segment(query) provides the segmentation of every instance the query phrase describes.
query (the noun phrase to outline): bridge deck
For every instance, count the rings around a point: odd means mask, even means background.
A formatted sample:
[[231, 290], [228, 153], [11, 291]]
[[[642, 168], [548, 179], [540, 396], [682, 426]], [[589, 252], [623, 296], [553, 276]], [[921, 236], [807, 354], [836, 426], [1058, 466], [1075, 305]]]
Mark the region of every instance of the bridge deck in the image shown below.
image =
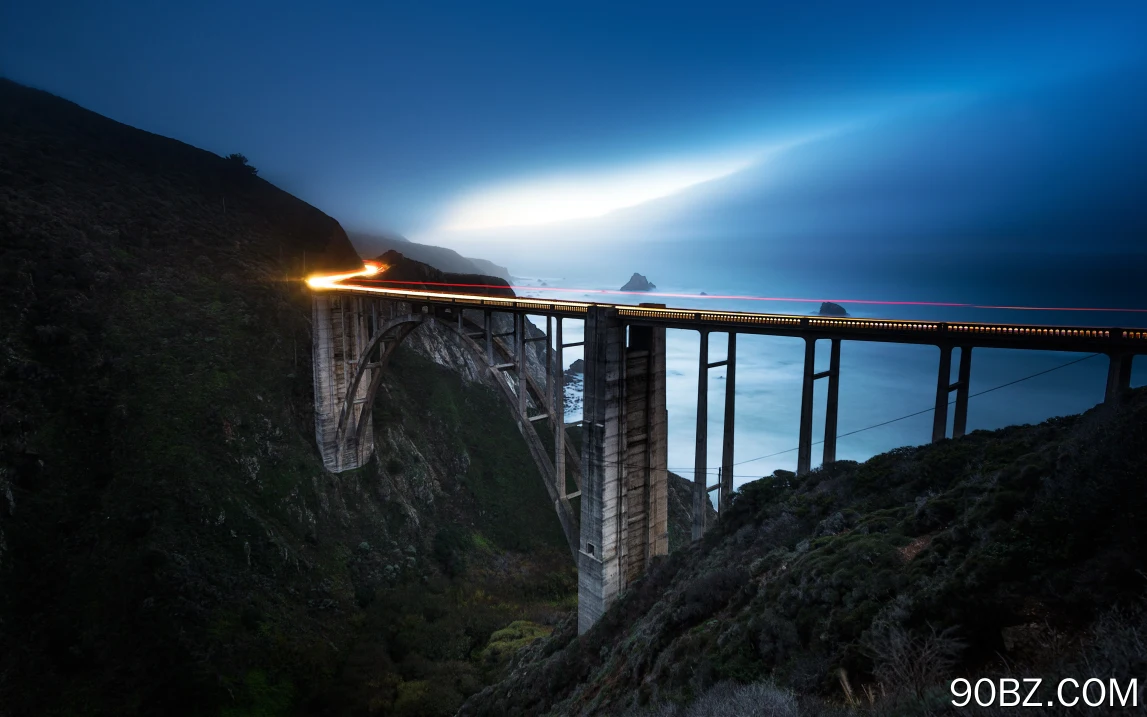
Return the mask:
[[[939, 361], [936, 375], [932, 441], [946, 441], [950, 395], [956, 393], [952, 437], [966, 433], [973, 348], [996, 348], [1104, 353], [1109, 361], [1104, 402], [1120, 402], [1129, 390], [1133, 357], [1147, 352], [1147, 329], [1111, 327], [927, 321], [795, 315], [494, 296], [447, 291], [403, 289], [368, 279], [381, 269], [368, 264], [362, 273], [307, 279], [315, 294], [315, 356], [342, 356], [342, 367], [316, 360], [316, 430], [326, 463], [337, 464], [335, 470], [363, 465], [370, 450], [361, 437], [328, 446], [318, 416], [333, 405], [363, 415], [354, 425], [369, 427], [369, 402], [381, 373], [375, 373], [360, 407], [357, 382], [331, 389], [340, 372], [361, 371], [375, 345], [395, 325], [421, 325], [428, 315], [457, 333], [491, 372], [508, 401], [541, 475], [579, 566], [579, 632], [585, 632], [614, 601], [628, 580], [644, 572], [648, 558], [665, 553], [663, 515], [668, 416], [665, 401], [665, 330], [671, 328], [729, 334], [725, 360], [709, 362], [707, 337], [698, 346], [697, 419], [692, 508], [694, 541], [702, 539], [709, 492], [718, 488], [722, 514], [731, 494], [734, 457], [737, 333], [805, 338], [797, 462], [798, 475], [812, 470], [814, 384], [827, 378], [823, 463], [836, 461], [841, 341], [887, 342], [938, 346]], [[580, 456], [568, 450], [561, 375], [564, 348], [584, 345], [585, 371], [583, 410], [586, 420]], [[708, 370], [726, 366], [722, 452], [718, 486], [708, 486]], [[546, 340], [544, 389], [527, 371], [527, 341]], [[564, 343], [561, 319], [585, 320], [584, 341]], [[504, 343], [492, 320], [494, 313], [514, 313], [513, 341]], [[554, 433], [552, 462], [534, 427], [539, 419], [550, 419]], [[830, 339], [829, 370], [816, 372], [816, 339]], [[547, 316], [545, 336], [526, 336], [525, 315]], [[379, 332], [366, 346], [347, 352], [348, 326], [358, 327], [352, 335]], [[577, 465], [572, 474], [578, 490], [568, 495], [567, 451]], [[341, 314], [320, 322], [320, 309], [337, 302]], [[959, 379], [951, 381], [952, 357], [959, 349]], [[486, 312], [482, 321], [467, 321], [463, 310]], [[570, 498], [580, 496], [580, 520], [574, 520]], [[390, 323], [379, 324], [380, 305], [386, 305]], [[381, 344], [392, 350], [401, 338]]]
[[404, 290], [373, 285], [367, 280], [357, 279], [329, 287], [332, 291], [363, 294], [425, 306], [455, 307], [582, 319], [591, 307], [614, 308], [626, 323], [703, 331], [851, 340], [858, 341], [1065, 351], [1091, 351], [1107, 353], [1147, 353], [1147, 330], [1110, 327], [968, 322], [934, 322], [930, 321], [811, 316], [662, 307], [625, 304], [494, 297], [477, 294]]

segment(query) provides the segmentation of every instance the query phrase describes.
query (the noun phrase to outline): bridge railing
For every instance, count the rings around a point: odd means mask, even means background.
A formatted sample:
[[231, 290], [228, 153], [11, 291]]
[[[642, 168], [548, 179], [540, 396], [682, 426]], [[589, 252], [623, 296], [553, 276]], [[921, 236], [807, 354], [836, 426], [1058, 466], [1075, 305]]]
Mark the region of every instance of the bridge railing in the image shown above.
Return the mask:
[[906, 337], [913, 343], [956, 343], [984, 341], [986, 345], [1012, 344], [1016, 342], [1053, 343], [1058, 347], [1078, 343], [1081, 350], [1091, 350], [1097, 342], [1126, 343], [1131, 351], [1147, 345], [1147, 330], [1089, 326], [1059, 326], [1011, 323], [953, 322], [847, 317], [801, 316], [752, 312], [641, 306], [603, 302], [549, 301], [532, 298], [509, 298], [388, 288], [365, 282], [340, 284], [335, 291], [369, 294], [388, 299], [426, 305], [454, 305], [547, 315], [583, 316], [593, 307], [615, 309], [621, 317], [648, 322], [660, 322], [680, 326], [744, 326], [748, 332], [767, 333], [770, 328], [788, 336], [803, 329], [814, 332], [839, 334], [843, 339], [852, 333], [864, 334], [868, 337], [886, 336], [893, 341]]
[[[797, 473], [812, 470], [814, 384], [827, 380], [823, 463], [836, 461], [841, 343], [846, 341], [883, 342], [938, 346], [932, 441], [945, 440], [950, 396], [956, 394], [952, 437], [965, 434], [973, 348], [1093, 352], [1110, 358], [1104, 401], [1117, 402], [1129, 391], [1133, 356], [1147, 353], [1147, 329], [793, 315], [492, 296], [388, 288], [366, 282], [324, 287], [315, 302], [316, 438], [332, 471], [363, 464], [373, 446], [361, 434], [370, 432], [370, 407], [387, 354], [380, 347], [377, 362], [370, 359], [375, 346], [396, 347], [404, 335], [386, 333], [400, 314], [412, 326], [427, 318], [455, 331], [459, 339], [489, 369], [514, 410], [520, 428], [538, 465], [579, 566], [579, 630], [584, 630], [606, 608], [630, 572], [645, 569], [636, 556], [661, 554], [663, 499], [616, 506], [616, 496], [663, 495], [668, 416], [665, 405], [665, 330], [671, 328], [699, 331], [697, 422], [693, 499], [693, 540], [705, 533], [703, 506], [716, 489], [722, 511], [731, 498], [734, 461], [735, 392], [738, 334], [760, 334], [805, 340]], [[585, 416], [592, 416], [579, 456], [565, 437], [563, 349], [585, 346]], [[725, 367], [725, 414], [719, 483], [708, 486], [708, 370]], [[530, 375], [526, 346], [536, 341], [546, 341], [544, 384]], [[713, 333], [727, 334], [728, 348], [723, 360], [709, 361], [708, 344]], [[554, 438], [552, 461], [533, 426], [542, 419], [551, 421]], [[585, 322], [582, 342], [564, 343], [562, 319]], [[815, 371], [817, 344], [829, 341], [829, 369]], [[512, 314], [514, 331], [495, 333], [492, 320], [495, 314]], [[527, 337], [529, 317], [547, 317], [545, 334]], [[390, 323], [379, 323], [379, 303], [390, 304]], [[571, 459], [576, 492], [568, 493], [567, 459]], [[959, 351], [958, 378], [952, 382], [951, 370], [955, 351]], [[581, 521], [574, 516], [570, 501], [579, 497]], [[375, 371], [364, 389], [362, 372]]]

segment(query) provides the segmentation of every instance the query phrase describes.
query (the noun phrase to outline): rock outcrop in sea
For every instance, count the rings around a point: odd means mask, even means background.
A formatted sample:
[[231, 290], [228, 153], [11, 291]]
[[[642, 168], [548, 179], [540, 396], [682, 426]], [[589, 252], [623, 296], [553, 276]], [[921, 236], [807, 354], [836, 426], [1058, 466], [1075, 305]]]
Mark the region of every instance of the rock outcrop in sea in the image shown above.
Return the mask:
[[621, 287], [621, 291], [649, 291], [657, 288], [655, 284], [651, 283], [648, 278], [641, 274], [635, 272], [627, 283]]
[[567, 415], [572, 414], [581, 410], [584, 390], [584, 379], [585, 367], [584, 360], [579, 358], [572, 362], [564, 372], [564, 409]]
[[833, 302], [822, 302], [818, 314], [824, 316], [838, 316], [845, 317], [849, 316], [848, 312], [841, 306]]

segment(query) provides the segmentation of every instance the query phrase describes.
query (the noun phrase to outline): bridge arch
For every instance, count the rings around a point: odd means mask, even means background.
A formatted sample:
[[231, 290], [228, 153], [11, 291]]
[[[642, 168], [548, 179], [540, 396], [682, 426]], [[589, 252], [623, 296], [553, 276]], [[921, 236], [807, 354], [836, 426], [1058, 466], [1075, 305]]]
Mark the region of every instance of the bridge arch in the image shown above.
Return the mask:
[[[1130, 389], [1132, 359], [1147, 352], [1147, 331], [1117, 327], [1053, 326], [782, 315], [669, 308], [657, 304], [623, 305], [393, 289], [369, 284], [345, 285], [339, 280], [315, 283], [314, 308], [316, 435], [326, 467], [335, 472], [363, 464], [372, 449], [368, 407], [385, 350], [373, 366], [365, 350], [373, 343], [375, 325], [397, 345], [413, 328], [405, 325], [435, 321], [456, 333], [460, 345], [481, 356], [474, 335], [486, 339], [486, 364], [509, 403], [545, 478], [579, 566], [579, 633], [595, 622], [633, 578], [647, 570], [652, 558], [667, 552], [667, 440], [665, 332], [669, 328], [701, 331], [702, 340], [698, 361], [697, 441], [693, 487], [693, 540], [698, 541], [706, 528], [701, 508], [708, 492], [719, 489], [723, 509], [732, 476], [736, 334], [787, 336], [806, 340], [797, 473], [811, 469], [813, 387], [817, 379], [828, 378], [829, 398], [826, 416], [825, 463], [834, 459], [840, 343], [847, 341], [932, 345], [940, 349], [933, 440], [945, 440], [949, 395], [957, 392], [955, 435], [965, 430], [972, 349], [997, 348], [1087, 352], [1109, 356], [1105, 403], [1119, 403]], [[572, 516], [556, 488], [555, 473], [563, 475], [565, 428], [557, 419], [555, 462], [548, 461], [528, 422], [527, 399], [534, 394], [539, 408], [552, 402], [523, 369], [519, 391], [499, 371], [513, 367], [514, 353], [491, 339], [490, 311], [514, 314], [517, 328], [526, 314], [557, 318], [558, 368], [562, 344], [561, 319], [583, 319], [585, 363], [582, 460], [577, 494], [581, 495], [580, 543], [575, 544]], [[726, 365], [724, 436], [719, 485], [708, 486], [707, 434], [708, 370]], [[407, 319], [391, 324], [376, 321], [380, 295], [387, 302], [405, 302]], [[728, 334], [727, 359], [710, 363], [707, 343], [711, 332]], [[816, 372], [815, 347], [819, 339], [831, 340], [830, 369]], [[465, 312], [482, 311], [487, 321], [483, 331], [471, 334]], [[951, 349], [960, 349], [960, 379], [951, 382]], [[553, 400], [549, 413], [561, 415], [561, 403]], [[495, 362], [494, 350], [507, 361]]]
[[[492, 379], [508, 405], [540, 474], [575, 559], [580, 541], [579, 523], [569, 499], [579, 493], [567, 494], [565, 476], [559, 476], [548, 450], [532, 424], [538, 420], [561, 421], [561, 414], [552, 409], [561, 388], [562, 373], [548, 366], [554, 378], [553, 396], [531, 376], [524, 358], [526, 321], [523, 315], [514, 315], [513, 349], [492, 332], [492, 315], [487, 310], [483, 327], [462, 311], [417, 311], [409, 304], [349, 296], [315, 295], [315, 342], [316, 436], [327, 468], [336, 472], [364, 465], [374, 451], [372, 423], [373, 403], [389, 360], [397, 348], [419, 327], [428, 324], [449, 332], [455, 345], [468, 352]], [[576, 484], [580, 493], [580, 457], [568, 440], [562, 442]], [[485, 347], [475, 340], [475, 335], [485, 338]], [[540, 412], [528, 415], [531, 404]], [[324, 346], [334, 347], [325, 353]], [[512, 383], [509, 374], [517, 376]]]

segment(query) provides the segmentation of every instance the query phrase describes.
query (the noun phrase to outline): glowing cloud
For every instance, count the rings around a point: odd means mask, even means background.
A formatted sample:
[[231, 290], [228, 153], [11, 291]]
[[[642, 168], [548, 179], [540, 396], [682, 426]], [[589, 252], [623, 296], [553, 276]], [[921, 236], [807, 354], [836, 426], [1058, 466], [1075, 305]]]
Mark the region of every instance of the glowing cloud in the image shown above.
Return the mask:
[[728, 177], [766, 160], [780, 152], [845, 131], [850, 125], [839, 124], [780, 141], [757, 143], [717, 155], [646, 163], [641, 165], [574, 174], [552, 175], [531, 180], [491, 187], [464, 197], [451, 207], [438, 229], [448, 232], [465, 232], [541, 225], [595, 218], [676, 194], [705, 183]]
[[448, 231], [466, 231], [519, 226], [531, 226], [599, 217], [614, 211], [672, 195], [700, 184], [729, 176], [750, 166], [757, 157], [717, 159], [655, 163], [639, 167], [588, 174], [544, 178], [535, 181], [492, 188], [464, 198], [449, 212], [442, 228]]

